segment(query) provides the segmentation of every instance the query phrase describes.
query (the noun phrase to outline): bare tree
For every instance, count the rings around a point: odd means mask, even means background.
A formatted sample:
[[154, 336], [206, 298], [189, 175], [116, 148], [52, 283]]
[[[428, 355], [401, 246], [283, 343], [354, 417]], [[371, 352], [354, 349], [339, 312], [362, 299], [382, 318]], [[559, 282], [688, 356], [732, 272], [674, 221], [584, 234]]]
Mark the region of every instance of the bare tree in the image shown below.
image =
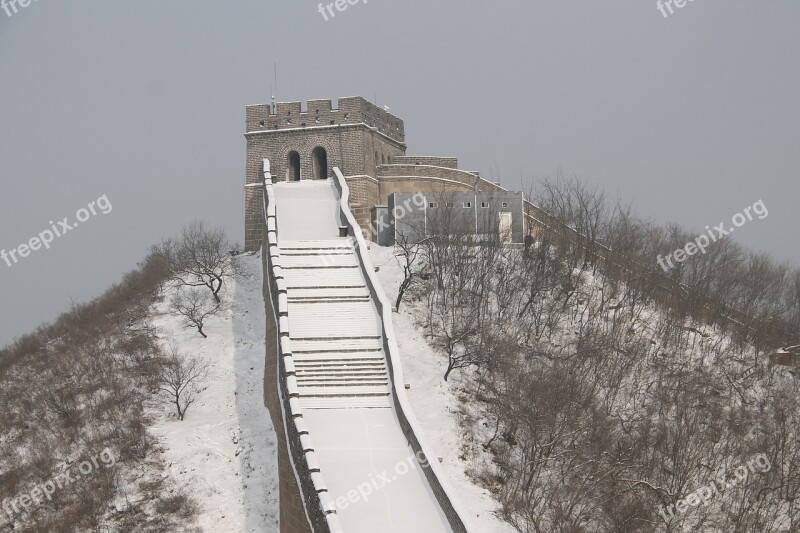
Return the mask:
[[398, 233], [395, 244], [396, 248], [395, 256], [401, 264], [404, 273], [404, 277], [399, 288], [395, 306], [399, 312], [403, 296], [412, 285], [416, 276], [415, 264], [420, 253], [422, 241], [420, 241], [402, 233]]
[[207, 377], [209, 369], [209, 364], [206, 360], [190, 356], [180, 352], [177, 348], [171, 347], [159, 374], [159, 391], [165, 400], [175, 405], [179, 420], [183, 421], [188, 409], [196, 400], [202, 389], [203, 383]]
[[220, 304], [212, 302], [208, 293], [195, 287], [180, 287], [170, 303], [170, 310], [172, 314], [183, 317], [185, 327], [192, 328], [196, 328], [198, 332], [204, 339], [208, 337], [203, 329], [205, 320], [209, 317], [217, 314], [220, 309]]
[[546, 229], [555, 233], [554, 239], [559, 251], [571, 268], [585, 269], [590, 265], [597, 267], [598, 252], [603, 247], [599, 241], [607, 215], [607, 211], [604, 192], [598, 187], [591, 189], [575, 177], [565, 178], [560, 171], [555, 179], [544, 179], [532, 196], [542, 210], [553, 218], [557, 223]]
[[218, 304], [222, 301], [219, 295], [226, 279], [233, 277], [233, 268], [229, 259], [229, 254], [232, 246], [223, 230], [208, 228], [204, 221], [195, 221], [182, 230], [181, 238], [166, 241], [161, 247], [163, 252], [169, 260], [171, 273], [173, 279], [183, 285], [191, 287], [207, 287]]
[[[504, 505], [504, 518], [520, 531], [593, 531], [623, 533], [654, 531], [795, 531], [800, 523], [800, 490], [797, 400], [800, 384], [795, 370], [770, 365], [764, 354], [797, 338], [800, 321], [800, 274], [767, 258], [741, 250], [733, 241], [722, 240], [664, 272], [657, 260], [690, 242], [697, 233], [637, 219], [628, 205], [603, 206], [603, 193], [565, 179], [548, 184], [537, 198], [544, 211], [528, 208], [538, 225], [530, 227], [525, 249], [504, 248], [487, 239], [475, 239], [474, 219], [463, 220], [463, 211], [444, 201], [428, 212], [421, 255], [426, 267], [414, 282], [424, 286], [425, 314], [420, 317], [432, 344], [448, 361], [445, 379], [459, 369], [466, 417], [476, 410], [474, 442], [493, 455], [480, 474]], [[718, 472], [730, 471], [757, 451], [767, 454], [775, 467], [768, 473], [748, 479], [738, 491], [684, 515], [673, 516], [667, 509]], [[754, 333], [735, 343], [731, 318], [752, 331], [752, 323], [741, 319], [743, 312], [776, 328], [759, 330], [770, 338], [759, 344]]]

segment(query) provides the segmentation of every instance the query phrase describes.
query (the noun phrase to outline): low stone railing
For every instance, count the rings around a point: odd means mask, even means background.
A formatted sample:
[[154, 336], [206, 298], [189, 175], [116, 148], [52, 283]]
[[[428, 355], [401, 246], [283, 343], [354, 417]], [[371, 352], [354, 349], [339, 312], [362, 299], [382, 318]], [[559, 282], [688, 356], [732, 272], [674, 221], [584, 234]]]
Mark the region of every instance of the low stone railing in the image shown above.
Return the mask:
[[335, 177], [334, 184], [340, 196], [340, 225], [347, 228], [347, 234], [354, 239], [360, 267], [381, 318], [382, 326], [383, 347], [386, 355], [387, 365], [391, 379], [392, 398], [396, 414], [404, 434], [418, 459], [425, 458], [421, 466], [428, 483], [452, 529], [456, 533], [466, 533], [477, 530], [468, 525], [465, 512], [458, 503], [441, 467], [423, 437], [422, 431], [406, 396], [401, 363], [392, 323], [392, 306], [385, 294], [375, 274], [373, 265], [367, 252], [368, 246], [363, 236], [362, 231], [349, 208], [350, 191], [345, 178], [339, 168], [334, 168]]
[[277, 348], [277, 392], [280, 396], [281, 412], [291, 465], [298, 484], [306, 514], [314, 533], [343, 533], [332, 499], [328, 492], [301, 409], [296, 374], [289, 333], [289, 320], [287, 287], [281, 267], [281, 253], [278, 243], [278, 234], [274, 188], [271, 178], [269, 160], [264, 159], [265, 188], [264, 203], [267, 236], [262, 253], [264, 265], [265, 292], [271, 303], [273, 319], [276, 323], [279, 341]]

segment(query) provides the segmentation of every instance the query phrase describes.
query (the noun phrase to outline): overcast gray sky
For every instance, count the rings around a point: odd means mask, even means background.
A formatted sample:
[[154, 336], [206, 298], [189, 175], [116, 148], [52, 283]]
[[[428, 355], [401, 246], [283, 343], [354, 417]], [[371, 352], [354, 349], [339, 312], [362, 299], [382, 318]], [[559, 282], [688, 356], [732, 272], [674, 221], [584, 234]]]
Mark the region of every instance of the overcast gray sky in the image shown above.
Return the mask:
[[207, 218], [241, 241], [244, 170], [244, 106], [268, 101], [274, 61], [279, 68], [279, 101], [359, 95], [380, 103], [405, 120], [409, 154], [459, 156], [463, 167], [490, 175], [495, 163], [503, 185], [519, 190], [521, 176], [552, 176], [558, 167], [635, 204], [640, 215], [697, 229], [723, 221], [762, 198], [770, 216], [749, 223], [733, 237], [740, 243], [796, 263], [800, 260], [797, 213], [800, 196], [800, 122], [799, 1], [695, 0], [665, 19], [652, 0], [496, 0], [492, 2], [445, 0], [362, 0], [325, 22], [316, 1], [104, 0], [39, 0], [9, 16], [0, 10], [0, 249], [12, 249], [105, 194], [114, 210], [105, 216], [96, 208], [97, 215], [10, 267], [0, 260], [0, 345], [54, 317], [74, 302], [96, 297], [135, 265], [149, 246], [174, 233], [193, 218]]

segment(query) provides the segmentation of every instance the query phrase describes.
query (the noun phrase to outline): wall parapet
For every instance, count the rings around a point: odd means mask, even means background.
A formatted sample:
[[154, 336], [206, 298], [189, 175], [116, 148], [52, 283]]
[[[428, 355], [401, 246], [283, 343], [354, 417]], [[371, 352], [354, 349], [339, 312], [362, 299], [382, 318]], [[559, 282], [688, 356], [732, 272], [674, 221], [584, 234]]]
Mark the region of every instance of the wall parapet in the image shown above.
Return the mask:
[[401, 119], [361, 97], [345, 97], [338, 99], [338, 106], [334, 107], [331, 99], [308, 100], [305, 112], [302, 102], [278, 102], [274, 107], [269, 104], [259, 104], [246, 106], [246, 132], [270, 130], [278, 130], [308, 127], [316, 127], [351, 124], [364, 124], [400, 143], [405, 143], [404, 123]]
[[468, 533], [476, 531], [468, 524], [465, 511], [461, 507], [447, 481], [443, 471], [426, 441], [408, 400], [405, 391], [401, 362], [392, 323], [392, 307], [375, 274], [373, 264], [367, 252], [368, 246], [361, 229], [349, 207], [350, 190], [346, 180], [339, 168], [334, 167], [334, 184], [340, 196], [340, 219], [356, 242], [356, 253], [359, 259], [359, 264], [381, 319], [383, 343], [391, 384], [392, 398], [396, 414], [404, 434], [417, 457], [424, 456], [427, 465], [422, 469], [429, 485], [449, 523], [455, 533]]
[[[586, 250], [601, 269], [607, 270], [612, 269], [646, 280], [648, 284], [656, 289], [651, 295], [654, 300], [673, 308], [691, 306], [694, 302], [691, 288], [642, 263], [638, 258], [623, 255], [599, 242], [589, 242], [589, 239], [574, 228], [563, 223], [531, 202], [526, 200], [524, 204], [525, 216], [528, 220], [529, 235], [533, 230], [554, 232], [569, 242]], [[712, 299], [702, 302], [702, 307], [694, 309], [695, 316], [705, 320], [719, 315], [722, 322], [733, 327], [750, 332], [767, 330], [770, 326], [742, 312], [726, 306]]]
[[[307, 519], [314, 533], [342, 533], [343, 531], [316, 457], [311, 437], [304, 421], [300, 403], [289, 331], [289, 320], [287, 290], [281, 267], [281, 253], [278, 241], [275, 195], [271, 177], [269, 160], [264, 159], [264, 207], [267, 235], [262, 252], [265, 283], [278, 336], [277, 379], [275, 394], [279, 395], [284, 431], [289, 451], [289, 458], [300, 492]], [[280, 530], [284, 531], [283, 516]]]
[[[476, 187], [483, 192], [509, 192], [504, 187], [481, 178], [478, 174], [450, 168], [428, 165], [393, 164], [378, 166], [378, 176], [381, 186], [381, 200], [385, 195], [384, 187], [392, 182], [434, 180], [443, 184], [457, 184], [461, 187], [470, 188]], [[626, 257], [598, 242], [592, 242], [589, 253], [602, 268], [614, 268], [620, 271], [647, 277], [658, 290], [655, 297], [671, 306], [687, 306], [692, 300], [690, 288], [643, 264], [635, 258]], [[573, 228], [564, 224], [528, 200], [523, 202], [526, 222], [525, 234], [531, 235], [539, 231], [554, 231], [569, 241], [584, 247], [589, 239]], [[716, 302], [705, 303], [699, 314], [707, 316], [722, 315], [725, 323], [751, 331], [765, 330], [768, 326], [741, 312], [724, 306]]]
[[505, 188], [485, 180], [476, 172], [471, 172], [448, 167], [419, 164], [392, 164], [378, 166], [378, 176], [379, 180], [398, 178], [442, 178], [457, 182], [474, 187], [477, 182], [479, 189], [486, 192], [497, 191], [508, 192]]
[[458, 169], [458, 159], [454, 157], [415, 156], [394, 156], [391, 163], [392, 164], [423, 165], [440, 167], [445, 168]]

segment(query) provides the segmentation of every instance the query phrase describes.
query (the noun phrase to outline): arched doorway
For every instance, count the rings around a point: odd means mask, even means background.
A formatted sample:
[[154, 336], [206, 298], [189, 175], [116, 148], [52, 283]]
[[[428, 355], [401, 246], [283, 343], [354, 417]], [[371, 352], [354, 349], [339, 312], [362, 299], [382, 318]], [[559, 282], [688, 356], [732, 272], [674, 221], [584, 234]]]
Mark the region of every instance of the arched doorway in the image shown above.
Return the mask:
[[301, 177], [301, 173], [300, 156], [297, 151], [291, 151], [288, 156], [287, 177], [287, 181], [300, 181]]
[[317, 147], [312, 152], [312, 174], [315, 179], [328, 179], [328, 166], [327, 153], [325, 149], [321, 147]]

